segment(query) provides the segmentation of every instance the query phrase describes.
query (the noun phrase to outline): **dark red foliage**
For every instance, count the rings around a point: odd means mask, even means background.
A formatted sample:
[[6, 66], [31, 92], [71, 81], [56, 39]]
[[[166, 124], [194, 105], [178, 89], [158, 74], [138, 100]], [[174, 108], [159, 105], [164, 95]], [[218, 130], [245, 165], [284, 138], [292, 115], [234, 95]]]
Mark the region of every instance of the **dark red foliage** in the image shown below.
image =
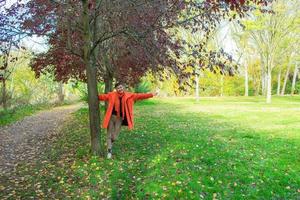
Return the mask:
[[[129, 83], [135, 83], [147, 70], [158, 71], [166, 67], [171, 68], [179, 77], [183, 78], [188, 76], [175, 60], [169, 57], [170, 49], [179, 57], [183, 52], [181, 48], [185, 41], [174, 41], [166, 31], [170, 28], [180, 26], [205, 33], [208, 38], [210, 33], [223, 18], [230, 18], [229, 11], [233, 10], [242, 17], [247, 11], [255, 8], [249, 5], [253, 2], [260, 7], [267, 4], [269, 0], [208, 0], [204, 1], [164, 0], [134, 0], [130, 1], [118, 0], [114, 1], [108, 0], [102, 0], [100, 6], [94, 1], [89, 1], [90, 24], [93, 25], [96, 15], [100, 21], [97, 31], [91, 32], [93, 52], [99, 47], [99, 51], [95, 54], [99, 80], [108, 76], [110, 68], [113, 72], [113, 76]], [[46, 70], [54, 70], [58, 80], [66, 81], [71, 78], [85, 80], [85, 69], [82, 59], [83, 36], [81, 15], [82, 11], [81, 0], [71, 0], [64, 4], [57, 1], [31, 0], [22, 9], [27, 12], [21, 16], [23, 20], [22, 29], [31, 34], [49, 35], [50, 51], [36, 56], [31, 65], [38, 75]], [[195, 47], [194, 56], [204, 60], [212, 60], [206, 65], [218, 64], [222, 70], [225, 65], [217, 60], [218, 56], [214, 56], [210, 53], [204, 54], [205, 41]]]

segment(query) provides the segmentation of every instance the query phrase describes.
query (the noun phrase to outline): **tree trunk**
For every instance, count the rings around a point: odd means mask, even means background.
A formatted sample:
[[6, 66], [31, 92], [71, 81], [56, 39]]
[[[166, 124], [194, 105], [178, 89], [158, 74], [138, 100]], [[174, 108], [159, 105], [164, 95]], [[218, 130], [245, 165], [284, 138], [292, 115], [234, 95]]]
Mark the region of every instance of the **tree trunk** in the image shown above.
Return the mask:
[[260, 86], [261, 83], [259, 78], [255, 77], [255, 74], [253, 77], [253, 81], [254, 95], [257, 96], [259, 95], [261, 84]]
[[248, 87], [249, 89], [248, 84], [248, 68], [246, 64], [245, 67], [245, 94], [243, 95], [248, 96]]
[[100, 115], [98, 98], [97, 83], [96, 66], [91, 66], [91, 37], [89, 20], [88, 5], [88, 0], [82, 0], [83, 12], [83, 30], [84, 34], [83, 38], [84, 42], [83, 51], [83, 57], [84, 63], [86, 67], [87, 83], [88, 95], [89, 117], [90, 128], [91, 140], [91, 150], [93, 155], [101, 155], [100, 136]]
[[[113, 81], [113, 77], [107, 77], [107, 79], [106, 77], [104, 81], [105, 83], [105, 93], [111, 92], [113, 89], [113, 84], [112, 86]], [[108, 102], [106, 100], [105, 102], [105, 110], [106, 110], [108, 106]]]
[[281, 81], [281, 67], [280, 70], [278, 74], [277, 81], [277, 94], [279, 97], [280, 93]]
[[2, 103], [4, 110], [7, 110], [7, 97], [6, 92], [7, 94], [6, 89], [6, 80], [3, 76], [2, 83]]
[[284, 81], [283, 86], [281, 92], [281, 96], [283, 96], [284, 95], [287, 82], [290, 69], [290, 66], [292, 65], [289, 64], [287, 69]]
[[58, 94], [58, 103], [61, 104], [63, 103], [64, 99], [64, 97], [63, 84], [64, 83], [60, 82], [58, 84], [57, 96]]
[[265, 96], [266, 94], [266, 74], [265, 70], [263, 66], [263, 64], [261, 64], [261, 87], [262, 95]]
[[265, 72], [262, 72], [261, 77], [261, 87], [262, 95], [265, 96], [266, 94], [266, 80], [265, 82], [266, 79]]
[[195, 97], [196, 95], [196, 101], [199, 101], [199, 76], [197, 73], [195, 76], [196, 85], [196, 89], [195, 87], [196, 91], [194, 92], [196, 92]]
[[294, 71], [292, 84], [291, 91], [291, 95], [294, 95], [295, 88], [296, 82], [298, 71], [298, 66], [296, 63]]
[[267, 103], [271, 103], [271, 94], [272, 90], [271, 81], [272, 80], [271, 75], [271, 67], [268, 66], [267, 77], [267, 97], [266, 101]]
[[110, 77], [108, 78], [107, 78], [103, 81], [105, 81], [105, 93], [111, 92], [113, 89], [112, 82], [113, 84], [113, 79], [114, 78]]

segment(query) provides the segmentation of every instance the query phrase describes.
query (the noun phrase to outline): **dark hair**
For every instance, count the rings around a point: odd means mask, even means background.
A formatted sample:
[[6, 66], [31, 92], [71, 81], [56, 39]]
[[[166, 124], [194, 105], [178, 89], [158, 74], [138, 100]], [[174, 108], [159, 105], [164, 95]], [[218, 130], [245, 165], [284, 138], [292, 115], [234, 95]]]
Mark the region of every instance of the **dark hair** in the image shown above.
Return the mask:
[[124, 85], [122, 82], [118, 82], [115, 84], [115, 88], [116, 88], [121, 85], [125, 86]]

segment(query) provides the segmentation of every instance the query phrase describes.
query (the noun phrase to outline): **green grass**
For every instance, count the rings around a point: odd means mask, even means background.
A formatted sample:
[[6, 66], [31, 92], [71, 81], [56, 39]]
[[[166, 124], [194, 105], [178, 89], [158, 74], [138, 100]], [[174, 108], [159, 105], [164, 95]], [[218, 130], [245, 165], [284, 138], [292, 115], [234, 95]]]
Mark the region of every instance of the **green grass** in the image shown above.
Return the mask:
[[44, 105], [46, 104], [38, 105], [32, 105], [28, 104], [30, 105], [26, 105], [14, 108], [13, 109], [3, 110], [0, 109], [0, 127], [3, 126], [11, 124], [15, 122], [24, 118], [25, 117], [33, 114], [40, 110], [47, 109], [51, 107], [50, 105]]
[[116, 199], [242, 199], [300, 199], [300, 97], [283, 97], [273, 98], [273, 103], [269, 105], [265, 104], [263, 98], [247, 97], [225, 97], [221, 98], [202, 98], [198, 103], [189, 98], [155, 99], [137, 103], [135, 109], [135, 129], [131, 131], [123, 129], [113, 148], [114, 158], [110, 160], [91, 156], [89, 152], [89, 138], [87, 109], [80, 109], [64, 128], [64, 135], [57, 141], [43, 160], [31, 166], [25, 165], [19, 167], [19, 175], [24, 177], [15, 190], [14, 196], [45, 198], [99, 199], [103, 198]]
[[0, 127], [3, 126], [11, 124], [15, 122], [23, 119], [24, 117], [29, 116], [39, 111], [48, 109], [52, 108], [56, 106], [70, 105], [76, 103], [78, 103], [78, 101], [71, 101], [65, 100], [64, 102], [60, 104], [56, 103], [52, 103], [32, 104], [34, 105], [31, 104], [19, 106], [11, 109], [3, 110], [5, 109], [0, 109]]

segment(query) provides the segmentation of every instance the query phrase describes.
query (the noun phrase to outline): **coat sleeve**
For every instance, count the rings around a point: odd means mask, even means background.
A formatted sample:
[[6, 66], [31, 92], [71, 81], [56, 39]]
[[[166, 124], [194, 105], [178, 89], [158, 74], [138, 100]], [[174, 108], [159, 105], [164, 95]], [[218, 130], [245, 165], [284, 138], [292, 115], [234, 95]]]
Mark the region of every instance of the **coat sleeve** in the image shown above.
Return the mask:
[[134, 97], [133, 97], [135, 101], [137, 100], [141, 100], [151, 98], [153, 97], [153, 94], [151, 93], [145, 93], [147, 94], [143, 93], [145, 94], [141, 93], [134, 93]]
[[99, 101], [108, 101], [109, 97], [109, 95], [107, 94], [99, 94], [98, 97]]

